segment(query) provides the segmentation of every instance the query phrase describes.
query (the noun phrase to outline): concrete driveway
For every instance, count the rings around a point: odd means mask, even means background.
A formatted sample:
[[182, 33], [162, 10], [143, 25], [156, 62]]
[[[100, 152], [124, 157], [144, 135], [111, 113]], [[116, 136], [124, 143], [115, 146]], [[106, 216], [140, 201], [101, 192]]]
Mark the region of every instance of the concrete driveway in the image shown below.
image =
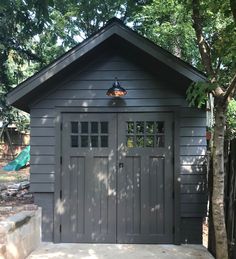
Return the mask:
[[63, 244], [42, 243], [40, 247], [31, 254], [27, 259], [70, 259], [135, 259], [149, 259], [147, 258], [164, 259], [210, 259], [215, 258], [207, 252], [206, 248], [200, 245], [183, 245], [179, 246], [171, 245], [146, 245], [112, 244], [67, 244], [63, 243]]

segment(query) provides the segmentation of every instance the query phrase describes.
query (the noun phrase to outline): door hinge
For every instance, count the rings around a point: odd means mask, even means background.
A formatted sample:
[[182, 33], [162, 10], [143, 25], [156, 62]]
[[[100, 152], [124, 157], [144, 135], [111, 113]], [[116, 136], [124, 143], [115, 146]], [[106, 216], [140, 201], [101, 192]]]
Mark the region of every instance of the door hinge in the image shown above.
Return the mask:
[[173, 226], [172, 229], [172, 233], [175, 234], [175, 226]]
[[60, 125], [60, 129], [62, 132], [63, 127], [63, 123], [61, 121]]
[[62, 156], [60, 156], [60, 163], [62, 166]]
[[62, 227], [60, 223], [59, 230], [60, 234], [62, 231]]
[[175, 192], [173, 190], [172, 194], [172, 198], [175, 199]]
[[62, 200], [62, 190], [60, 190], [60, 200]]

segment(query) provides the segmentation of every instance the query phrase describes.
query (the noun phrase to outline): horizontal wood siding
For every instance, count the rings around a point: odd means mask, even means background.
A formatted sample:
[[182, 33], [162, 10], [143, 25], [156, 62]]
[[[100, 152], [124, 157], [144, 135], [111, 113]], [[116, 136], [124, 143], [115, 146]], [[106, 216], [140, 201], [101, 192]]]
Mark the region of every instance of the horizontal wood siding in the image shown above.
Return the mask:
[[[117, 106], [126, 107], [140, 107], [144, 106], [145, 107], [168, 106], [178, 106], [183, 104], [187, 101], [181, 98], [172, 98], [174, 99], [166, 98], [167, 99], [156, 97], [158, 98], [146, 99], [144, 98], [145, 94], [142, 98], [129, 98], [128, 100], [128, 97], [118, 100], [109, 99], [105, 97], [103, 98], [105, 99], [96, 99], [98, 100], [92, 99], [49, 99], [47, 98], [44, 100], [39, 104], [35, 104], [34, 108], [40, 108], [40, 104], [48, 108], [57, 107], [113, 107]], [[49, 119], [43, 119], [40, 124], [45, 124], [45, 126], [49, 126], [54, 124], [55, 122], [53, 120]], [[105, 96], [105, 90], [104, 92], [104, 96]]]
[[54, 192], [55, 172], [55, 129], [53, 121], [54, 121], [55, 117], [48, 117], [46, 108], [39, 111], [32, 109], [31, 112], [31, 152], [30, 150], [31, 156], [30, 161], [31, 165], [30, 169], [31, 173], [30, 179], [31, 181], [31, 185], [30, 187], [31, 191], [40, 193], [49, 192]]
[[207, 202], [206, 163], [207, 146], [206, 139], [206, 121], [205, 112], [203, 111], [191, 108], [181, 108], [180, 135], [180, 191], [181, 189], [180, 199], [181, 203], [180, 207], [181, 211], [181, 243], [191, 243], [202, 244], [202, 218], [206, 216]]
[[192, 243], [195, 244], [201, 244], [202, 242], [202, 218], [200, 217], [192, 217], [190, 218], [182, 218], [181, 221], [181, 243], [186, 244]]
[[[174, 85], [158, 80], [158, 72], [155, 76], [147, 72], [141, 67], [127, 60], [121, 56], [111, 56], [110, 58], [100, 59], [89, 66], [82, 72], [77, 74], [68, 75], [68, 80], [56, 86], [54, 90], [36, 100], [31, 106], [31, 190], [35, 192], [54, 192], [55, 170], [55, 126], [58, 119], [55, 107], [71, 107], [75, 108], [100, 107], [153, 107], [182, 106], [180, 113], [180, 176], [181, 198], [181, 218], [188, 218], [193, 220], [197, 218], [205, 215], [206, 207], [206, 142], [205, 135], [206, 119], [205, 112], [201, 110], [190, 108], [185, 100], [185, 92], [177, 89]], [[121, 84], [129, 93], [119, 101], [115, 101], [111, 98], [106, 96], [107, 89], [111, 86], [117, 76]]]
[[54, 192], [55, 188], [54, 190], [54, 183], [48, 183], [48, 182], [46, 183], [43, 181], [44, 177], [44, 175], [42, 175], [41, 180], [36, 182], [37, 183], [31, 182], [30, 185], [30, 191], [36, 193], [50, 193]]

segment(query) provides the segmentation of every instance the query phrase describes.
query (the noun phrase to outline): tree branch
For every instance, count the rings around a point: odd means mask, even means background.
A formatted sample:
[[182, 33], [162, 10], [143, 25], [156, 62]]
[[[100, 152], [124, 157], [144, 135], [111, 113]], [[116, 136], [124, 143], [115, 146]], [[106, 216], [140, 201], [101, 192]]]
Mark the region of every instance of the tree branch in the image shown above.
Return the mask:
[[214, 69], [213, 71], [211, 57], [210, 48], [203, 34], [202, 21], [201, 23], [202, 19], [200, 12], [200, 4], [199, 0], [192, 0], [192, 11], [193, 27], [195, 31], [197, 39], [197, 41], [203, 65], [206, 71], [211, 78], [214, 78], [215, 76]]
[[231, 9], [235, 24], [236, 24], [236, 1], [234, 0], [230, 0], [230, 5]]
[[34, 60], [38, 62], [42, 62], [42, 58], [35, 54], [29, 49], [24, 48], [24, 44], [21, 44], [15, 39], [6, 38], [0, 37], [0, 41], [3, 45], [7, 46], [12, 49], [18, 52], [19, 53], [26, 55], [29, 59]]
[[232, 94], [233, 93], [236, 91], [236, 72], [231, 82], [224, 95], [224, 97], [223, 101], [226, 103], [228, 99]]
[[224, 92], [222, 88], [218, 86], [217, 85], [216, 89], [213, 90], [212, 93], [214, 97], [220, 96], [224, 94]]
[[219, 72], [221, 64], [222, 64], [222, 62], [221, 58], [219, 58], [217, 66], [215, 70], [215, 75], [217, 76]]

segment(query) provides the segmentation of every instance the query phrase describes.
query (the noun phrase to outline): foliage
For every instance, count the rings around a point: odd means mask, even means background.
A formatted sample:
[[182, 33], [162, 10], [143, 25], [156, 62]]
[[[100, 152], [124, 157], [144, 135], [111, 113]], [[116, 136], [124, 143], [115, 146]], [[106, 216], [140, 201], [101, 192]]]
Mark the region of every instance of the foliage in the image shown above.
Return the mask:
[[154, 0], [148, 5], [144, 5], [141, 11], [136, 14], [134, 21], [134, 28], [139, 32], [153, 41], [165, 49], [184, 60], [192, 64], [201, 68], [200, 58], [197, 46], [195, 42], [195, 33], [192, 27], [191, 15], [186, 8], [186, 6], [179, 1], [173, 0]]
[[[236, 33], [234, 21], [231, 10], [230, 1], [219, 0], [215, 1], [209, 0], [200, 1], [200, 7], [201, 19], [199, 22], [203, 29], [203, 36], [210, 54], [211, 64], [214, 75], [209, 74], [202, 62], [202, 58], [199, 54], [199, 48], [193, 24], [192, 4], [192, 0], [153, 0], [150, 4], [144, 5], [141, 10], [136, 13], [134, 20], [134, 28], [145, 36], [152, 40], [175, 55], [195, 66], [202, 71], [206, 72], [210, 82], [212, 82], [212, 77], [215, 76], [214, 81], [225, 90], [236, 69]], [[197, 83], [188, 90], [188, 99], [192, 105], [202, 106], [207, 97], [206, 93], [215, 89], [215, 86], [209, 88], [209, 84]], [[202, 93], [204, 96], [200, 96]]]
[[230, 139], [236, 138], [236, 100], [234, 99], [232, 99], [229, 103], [228, 107], [227, 108], [226, 118], [227, 128], [227, 137]]
[[186, 98], [189, 103], [190, 106], [201, 108], [206, 105], [206, 101], [208, 100], [208, 93], [215, 89], [216, 87], [216, 85], [212, 83], [202, 82], [198, 82], [196, 83], [192, 83], [189, 87], [186, 92], [187, 96], [187, 98]]
[[[60, 36], [63, 41], [69, 40], [73, 45], [73, 40], [77, 41], [86, 38], [92, 34], [104, 25], [112, 17], [116, 16], [125, 22], [128, 22], [132, 16], [133, 12], [138, 9], [138, 6], [143, 3], [139, 3], [140, 1], [126, 0], [103, 0], [105, 1], [97, 0], [90, 0], [92, 1], [84, 0], [79, 1], [75, 0], [61, 0], [57, 1], [54, 1], [54, 6], [52, 10], [54, 12], [56, 11], [60, 13], [61, 17], [62, 17], [57, 26], [61, 34]], [[142, 2], [146, 3], [148, 1], [142, 1]]]
[[201, 10], [203, 17], [204, 36], [206, 38], [210, 48], [212, 63], [213, 68], [216, 73], [219, 84], [226, 87], [228, 83], [232, 77], [235, 71], [236, 65], [235, 54], [236, 56], [236, 34], [235, 25], [230, 4], [230, 1], [220, 0], [215, 1], [208, 0], [204, 1], [201, 1]]
[[32, 69], [28, 69], [30, 62], [40, 62], [40, 58], [30, 49], [30, 40], [39, 33], [42, 32], [45, 19], [43, 19], [46, 5], [42, 5], [42, 1], [22, 0], [2, 0], [0, 3], [0, 104], [1, 112], [0, 119], [5, 123], [13, 123], [21, 126], [20, 129], [24, 128], [24, 124], [28, 128], [28, 118], [19, 111], [11, 107], [7, 106], [5, 96], [14, 86], [34, 72]]

